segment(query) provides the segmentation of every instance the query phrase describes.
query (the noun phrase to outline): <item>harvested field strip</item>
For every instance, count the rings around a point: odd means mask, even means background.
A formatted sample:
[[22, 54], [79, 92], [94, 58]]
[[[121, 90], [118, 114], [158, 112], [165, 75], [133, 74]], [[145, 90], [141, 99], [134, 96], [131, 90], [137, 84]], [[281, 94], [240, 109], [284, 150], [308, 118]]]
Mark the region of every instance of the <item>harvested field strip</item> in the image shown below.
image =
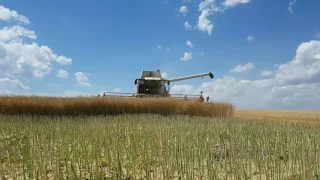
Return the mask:
[[227, 103], [202, 103], [195, 101], [187, 101], [169, 98], [117, 98], [107, 97], [103, 98], [99, 97], [86, 97], [68, 98], [46, 97], [7, 96], [6, 96], [4, 97], [0, 97], [0, 114], [7, 115], [33, 115], [31, 116], [44, 115], [71, 116], [76, 116], [83, 115], [87, 116], [96, 115], [109, 115], [132, 114], [136, 114], [147, 113], [165, 115], [171, 115], [175, 114], [182, 115], [216, 117], [229, 117], [233, 116], [234, 106]]
[[301, 125], [316, 126], [320, 126], [320, 111], [318, 110], [248, 110], [242, 109], [244, 110], [236, 110], [235, 113], [234, 117], [238, 119], [254, 120], [258, 120], [271, 121], [276, 123], [278, 122], [282, 123], [286, 122], [293, 123]]

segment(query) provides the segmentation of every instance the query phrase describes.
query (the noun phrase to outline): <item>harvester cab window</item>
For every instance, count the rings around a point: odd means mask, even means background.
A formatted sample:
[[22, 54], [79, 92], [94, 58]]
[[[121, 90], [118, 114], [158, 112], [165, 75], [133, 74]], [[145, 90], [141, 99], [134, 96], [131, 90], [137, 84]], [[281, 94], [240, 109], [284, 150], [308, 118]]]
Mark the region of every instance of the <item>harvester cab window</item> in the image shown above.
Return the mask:
[[144, 85], [145, 84], [145, 80], [143, 79], [139, 79], [138, 82], [139, 85]]

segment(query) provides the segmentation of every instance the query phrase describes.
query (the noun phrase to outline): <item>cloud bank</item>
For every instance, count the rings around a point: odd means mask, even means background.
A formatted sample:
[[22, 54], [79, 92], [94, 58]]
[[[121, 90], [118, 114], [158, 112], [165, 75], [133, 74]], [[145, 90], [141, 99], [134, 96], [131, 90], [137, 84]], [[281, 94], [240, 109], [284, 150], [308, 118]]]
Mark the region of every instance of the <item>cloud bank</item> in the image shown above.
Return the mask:
[[[198, 94], [203, 90], [205, 96], [210, 96], [211, 100], [215, 101], [232, 102], [237, 108], [270, 109], [319, 109], [320, 107], [320, 41], [313, 40], [311, 41], [302, 43], [297, 47], [295, 56], [292, 60], [280, 65], [275, 70], [266, 70], [257, 75], [255, 78], [260, 77], [260, 79], [240, 79], [235, 76], [231, 76], [227, 75], [221, 78], [214, 79], [210, 82], [207, 82], [198, 87], [194, 87], [190, 85], [179, 85], [172, 86], [171, 93], [175, 93], [190, 92]], [[240, 65], [232, 69], [232, 72], [241, 72], [253, 68], [253, 65], [247, 64], [245, 65]]]

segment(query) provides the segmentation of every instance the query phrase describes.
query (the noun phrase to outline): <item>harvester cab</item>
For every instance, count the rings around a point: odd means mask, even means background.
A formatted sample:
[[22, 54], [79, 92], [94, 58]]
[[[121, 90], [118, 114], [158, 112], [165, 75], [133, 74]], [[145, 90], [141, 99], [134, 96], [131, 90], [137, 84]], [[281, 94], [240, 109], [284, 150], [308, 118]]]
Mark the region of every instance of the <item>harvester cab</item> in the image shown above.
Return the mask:
[[[170, 94], [169, 92], [171, 83], [174, 82], [185, 80], [207, 76], [209, 76], [213, 80], [214, 76], [211, 72], [207, 73], [199, 74], [188, 76], [170, 79], [164, 79], [161, 75], [161, 73], [159, 69], [155, 71], [146, 71], [142, 69], [141, 73], [140, 78], [135, 79], [134, 84], [135, 84], [136, 92], [134, 93], [116, 93], [104, 92], [108, 94], [107, 96], [119, 96], [124, 97], [122, 96], [131, 97], [168, 97], [179, 98], [198, 99], [199, 99], [200, 96], [200, 101], [203, 102], [203, 98], [202, 93], [201, 91], [201, 95], [176, 94]], [[129, 96], [127, 95], [132, 94]]]
[[140, 95], [151, 96], [157, 96], [155, 97], [162, 96], [167, 96], [168, 94], [167, 88], [166, 85], [166, 80], [162, 78], [160, 71], [161, 70], [153, 71], [146, 71], [142, 70], [140, 77], [141, 78], [135, 79], [136, 93], [136, 94]]

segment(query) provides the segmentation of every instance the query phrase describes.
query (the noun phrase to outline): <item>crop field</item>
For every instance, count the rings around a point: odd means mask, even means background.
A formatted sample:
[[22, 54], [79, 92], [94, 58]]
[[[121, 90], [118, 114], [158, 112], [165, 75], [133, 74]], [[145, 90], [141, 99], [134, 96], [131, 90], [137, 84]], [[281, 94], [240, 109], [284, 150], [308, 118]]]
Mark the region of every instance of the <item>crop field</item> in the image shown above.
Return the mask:
[[268, 110], [238, 110], [234, 112], [237, 119], [258, 120], [269, 121], [285, 123], [284, 122], [292, 123], [305, 126], [319, 126], [320, 128], [320, 110]]
[[[316, 111], [310, 113], [306, 111], [271, 111], [235, 110], [232, 105], [224, 103], [202, 103], [163, 99], [136, 99], [70, 98], [65, 99], [57, 98], [22, 97], [0, 97], [0, 178], [7, 179], [156, 179], [313, 179], [320, 178], [320, 130], [316, 122], [320, 113]], [[310, 122], [309, 126], [301, 126], [298, 122], [300, 118], [306, 124]]]
[[234, 114], [234, 109], [233, 105], [226, 103], [201, 103], [197, 101], [185, 101], [180, 99], [162, 98], [114, 98], [110, 97], [106, 98], [94, 97], [60, 98], [52, 97], [45, 97], [5, 96], [0, 98], [0, 114], [7, 115], [26, 115], [37, 116], [41, 115], [60, 116], [83, 116], [106, 115], [137, 114], [152, 113], [152, 114], [171, 115], [177, 114], [182, 115], [197, 116], [218, 117], [232, 117]]

